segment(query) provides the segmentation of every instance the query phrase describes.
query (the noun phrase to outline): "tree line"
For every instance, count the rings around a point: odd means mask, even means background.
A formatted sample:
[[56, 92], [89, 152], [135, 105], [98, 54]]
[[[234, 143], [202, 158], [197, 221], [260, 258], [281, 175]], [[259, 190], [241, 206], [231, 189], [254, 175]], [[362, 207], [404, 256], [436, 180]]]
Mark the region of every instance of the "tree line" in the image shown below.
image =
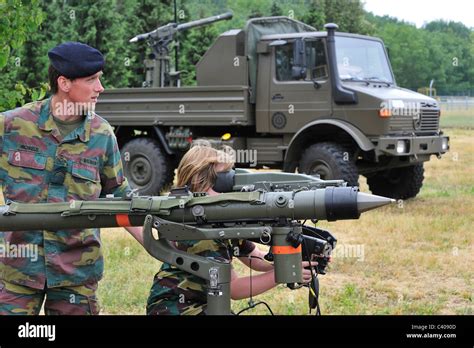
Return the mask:
[[[47, 69], [49, 64], [47, 51], [59, 43], [66, 41], [81, 41], [101, 50], [107, 59], [103, 80], [105, 88], [140, 87], [144, 79], [144, 68], [143, 61], [152, 52], [146, 43], [129, 43], [130, 38], [174, 21], [174, 11], [173, 0], [28, 0], [0, 0], [0, 16], [5, 19], [0, 22], [0, 110], [9, 109], [28, 101], [42, 98], [47, 92]], [[433, 78], [439, 95], [474, 95], [474, 65], [472, 59], [474, 55], [474, 31], [461, 23], [438, 21], [431, 22], [418, 29], [413, 25], [393, 18], [376, 16], [364, 10], [360, 0], [177, 0], [177, 22], [182, 23], [219, 14], [231, 10], [234, 14], [233, 19], [179, 33], [179, 67], [184, 85], [195, 84], [195, 65], [220, 33], [232, 28], [243, 28], [247, 20], [252, 17], [283, 15], [296, 19], [322, 30], [325, 23], [331, 22], [338, 23], [340, 31], [376, 36], [382, 38], [389, 50], [392, 67], [399, 85], [414, 90], [427, 86]], [[173, 63], [175, 50], [171, 46], [170, 55]]]

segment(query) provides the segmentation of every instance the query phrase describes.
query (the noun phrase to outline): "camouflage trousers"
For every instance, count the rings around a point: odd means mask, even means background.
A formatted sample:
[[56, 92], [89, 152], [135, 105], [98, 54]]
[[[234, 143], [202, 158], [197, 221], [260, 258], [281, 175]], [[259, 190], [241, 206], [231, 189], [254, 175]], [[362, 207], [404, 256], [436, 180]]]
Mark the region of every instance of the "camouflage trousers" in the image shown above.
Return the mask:
[[7, 282], [0, 280], [0, 315], [38, 315], [44, 302], [44, 311], [46, 315], [98, 315], [100, 310], [97, 299], [95, 294], [98, 283], [76, 286], [52, 288], [46, 288], [42, 290], [35, 289]]
[[205, 311], [207, 306], [206, 296], [200, 284], [192, 282], [185, 278], [181, 279], [165, 271], [161, 271], [155, 275], [152, 287], [151, 287], [146, 309], [147, 315], [205, 315]]

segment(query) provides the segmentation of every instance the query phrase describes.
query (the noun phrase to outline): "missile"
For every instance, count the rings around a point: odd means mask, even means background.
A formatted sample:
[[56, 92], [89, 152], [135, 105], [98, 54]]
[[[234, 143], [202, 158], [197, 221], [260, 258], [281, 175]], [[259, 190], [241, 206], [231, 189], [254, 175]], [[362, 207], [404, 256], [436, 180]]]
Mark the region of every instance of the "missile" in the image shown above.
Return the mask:
[[327, 187], [323, 189], [296, 191], [270, 192], [236, 192], [220, 194], [216, 196], [189, 195], [161, 196], [140, 196], [129, 199], [102, 199], [94, 201], [74, 201], [62, 203], [20, 203], [14, 202], [0, 207], [0, 231], [57, 230], [65, 229], [142, 226], [147, 215], [153, 215], [169, 221], [193, 225], [211, 225], [217, 223], [246, 223], [277, 222], [283, 219], [298, 220], [308, 219], [334, 221], [348, 219], [358, 219], [362, 213], [393, 203], [394, 199], [358, 192], [358, 187]]

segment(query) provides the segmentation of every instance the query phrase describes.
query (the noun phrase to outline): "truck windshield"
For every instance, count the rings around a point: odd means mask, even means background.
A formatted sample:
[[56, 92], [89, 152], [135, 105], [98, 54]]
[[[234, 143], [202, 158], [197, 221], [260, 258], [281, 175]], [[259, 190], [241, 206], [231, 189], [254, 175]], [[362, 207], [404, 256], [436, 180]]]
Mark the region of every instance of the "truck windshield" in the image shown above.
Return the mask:
[[369, 81], [393, 83], [393, 79], [383, 46], [381, 42], [364, 39], [341, 37], [335, 37], [336, 55], [340, 80], [353, 81]]

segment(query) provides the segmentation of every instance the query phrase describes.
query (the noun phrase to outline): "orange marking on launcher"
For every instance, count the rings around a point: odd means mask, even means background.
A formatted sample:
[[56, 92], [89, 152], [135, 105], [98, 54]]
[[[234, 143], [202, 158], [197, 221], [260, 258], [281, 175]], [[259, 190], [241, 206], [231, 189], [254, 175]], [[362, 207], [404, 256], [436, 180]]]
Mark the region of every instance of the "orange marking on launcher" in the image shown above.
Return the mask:
[[299, 245], [299, 246], [295, 248], [291, 246], [273, 246], [272, 249], [273, 254], [279, 254], [277, 255], [286, 254], [294, 254], [301, 253], [302, 249], [301, 245]]
[[123, 227], [128, 227], [132, 226], [132, 225], [129, 219], [129, 216], [125, 214], [117, 214], [116, 217], [116, 221], [118, 225], [118, 226]]

